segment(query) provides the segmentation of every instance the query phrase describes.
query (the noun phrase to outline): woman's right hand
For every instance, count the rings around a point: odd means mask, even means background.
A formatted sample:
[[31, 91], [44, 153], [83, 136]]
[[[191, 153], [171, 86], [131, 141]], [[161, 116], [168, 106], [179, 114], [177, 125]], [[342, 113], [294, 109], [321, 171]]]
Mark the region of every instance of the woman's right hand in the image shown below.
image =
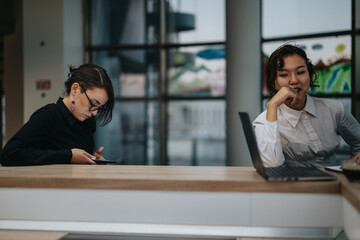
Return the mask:
[[277, 109], [280, 105], [284, 103], [289, 103], [287, 104], [291, 105], [295, 102], [296, 98], [296, 94], [295, 93], [291, 91], [289, 87], [282, 87], [271, 99], [268, 104], [267, 109], [267, 113], [266, 118], [267, 120], [272, 122], [277, 120]]
[[350, 163], [351, 165], [351, 163], [356, 165], [360, 165], [360, 153], [358, 154], [347, 162]]
[[75, 149], [71, 149], [72, 153], [71, 165], [72, 164], [97, 164], [91, 159], [95, 159], [95, 156], [92, 155], [81, 149], [79, 149], [73, 148]]
[[296, 94], [295, 93], [291, 91], [289, 87], [282, 87], [271, 99], [269, 102], [269, 105], [274, 105], [277, 107], [284, 103], [289, 103], [287, 104], [291, 105], [295, 102], [296, 98]]

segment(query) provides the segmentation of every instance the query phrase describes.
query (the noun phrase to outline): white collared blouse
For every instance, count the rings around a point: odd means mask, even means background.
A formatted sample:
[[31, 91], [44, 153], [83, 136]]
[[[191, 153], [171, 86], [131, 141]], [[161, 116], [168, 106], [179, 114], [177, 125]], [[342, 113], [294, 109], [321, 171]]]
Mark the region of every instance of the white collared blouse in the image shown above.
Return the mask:
[[257, 139], [257, 142], [262, 159], [266, 167], [273, 167], [282, 165], [287, 166], [299, 166], [303, 167], [312, 166], [321, 167], [329, 165], [336, 165], [336, 151], [340, 142], [340, 136], [350, 145], [352, 150], [351, 154], [355, 155], [360, 152], [360, 126], [356, 119], [349, 112], [345, 111], [342, 104], [337, 101], [312, 97], [307, 94], [307, 101], [303, 110], [299, 111], [290, 108], [283, 104], [278, 108], [277, 115], [277, 121], [272, 122], [266, 121], [266, 111], [260, 114], [253, 123]]

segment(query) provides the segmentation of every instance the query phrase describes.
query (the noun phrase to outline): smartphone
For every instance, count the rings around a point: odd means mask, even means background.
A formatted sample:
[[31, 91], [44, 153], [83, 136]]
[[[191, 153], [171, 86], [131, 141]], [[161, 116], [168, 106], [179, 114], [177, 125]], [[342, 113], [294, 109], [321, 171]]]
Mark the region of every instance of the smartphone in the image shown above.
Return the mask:
[[112, 164], [117, 163], [117, 161], [107, 160], [102, 160], [96, 159], [92, 161], [94, 161], [94, 162], [100, 165]]

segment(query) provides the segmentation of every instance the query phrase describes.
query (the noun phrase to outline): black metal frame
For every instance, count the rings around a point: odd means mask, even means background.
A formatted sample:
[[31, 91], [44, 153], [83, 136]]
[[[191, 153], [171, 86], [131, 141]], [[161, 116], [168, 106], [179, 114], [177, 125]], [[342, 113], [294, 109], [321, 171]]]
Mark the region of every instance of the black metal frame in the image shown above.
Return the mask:
[[[0, 150], [1, 152], [4, 139], [3, 124], [4, 124], [3, 119], [5, 117], [4, 114], [3, 115], [5, 109], [3, 109], [3, 98], [4, 94], [3, 85], [3, 78], [0, 78], [0, 117], [0, 129], [1, 133], [0, 146]], [[4, 54], [4, 41], [2, 36], [0, 36], [0, 64], [2, 64], [3, 66], [4, 60], [3, 58]], [[4, 67], [2, 66], [0, 66], [0, 74], [4, 74], [3, 73], [2, 71]]]

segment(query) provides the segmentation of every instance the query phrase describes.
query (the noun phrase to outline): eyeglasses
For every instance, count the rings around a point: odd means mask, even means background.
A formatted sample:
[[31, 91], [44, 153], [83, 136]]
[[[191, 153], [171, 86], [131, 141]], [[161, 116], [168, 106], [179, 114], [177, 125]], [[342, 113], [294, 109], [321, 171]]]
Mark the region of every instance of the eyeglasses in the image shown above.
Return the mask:
[[105, 108], [102, 104], [102, 106], [97, 106], [94, 104], [92, 102], [88, 96], [86, 92], [82, 86], [80, 84], [80, 86], [82, 90], [85, 94], [90, 104], [89, 111], [96, 111], [100, 112], [105, 110]]

